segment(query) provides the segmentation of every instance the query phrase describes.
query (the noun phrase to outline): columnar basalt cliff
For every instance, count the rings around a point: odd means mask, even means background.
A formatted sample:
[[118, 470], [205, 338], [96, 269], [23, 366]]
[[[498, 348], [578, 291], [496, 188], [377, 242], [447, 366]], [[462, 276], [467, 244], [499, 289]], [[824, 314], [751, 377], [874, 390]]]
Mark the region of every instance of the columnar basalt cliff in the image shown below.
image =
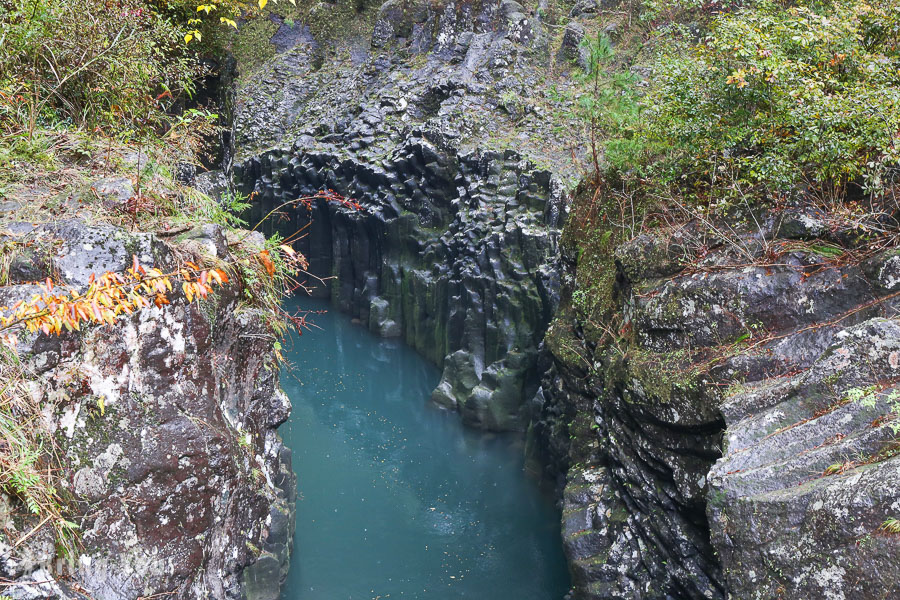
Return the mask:
[[[170, 295], [170, 304], [124, 317], [116, 326], [88, 327], [56, 337], [33, 334], [22, 338], [19, 350], [28, 376], [32, 402], [41, 404], [63, 471], [58, 475], [63, 495], [72, 502], [70, 519], [79, 527], [80, 549], [74, 565], [57, 558], [53, 530], [45, 527], [30, 535], [35, 519], [23, 519], [5, 494], [0, 502], [0, 525], [17, 544], [0, 542], [0, 573], [4, 597], [120, 600], [163, 595], [178, 598], [239, 598], [275, 600], [285, 574], [292, 540], [295, 485], [288, 452], [275, 431], [290, 413], [290, 403], [280, 390], [271, 336], [261, 312], [242, 303], [237, 285], [231, 283], [202, 303], [188, 304], [178, 289]], [[198, 261], [229, 259], [229, 241], [220, 227], [209, 225], [184, 233], [178, 243], [169, 244], [154, 236], [74, 219], [51, 225], [12, 224], [1, 239], [39, 242], [51, 251], [20, 255], [10, 268], [10, 284], [0, 290], [0, 307], [34, 295], [38, 287], [27, 282], [52, 276], [58, 284], [84, 289], [92, 273], [125, 272], [135, 255], [145, 268], [174, 269], [174, 251]], [[259, 234], [245, 237], [241, 243], [262, 243]]]
[[[433, 400], [460, 412], [467, 423], [491, 430], [524, 430], [530, 417], [527, 401], [538, 387], [534, 369], [542, 336], [557, 304], [557, 238], [566, 212], [562, 176], [572, 169], [550, 146], [534, 147], [542, 127], [549, 128], [524, 101], [541, 76], [549, 55], [540, 22], [515, 1], [498, 2], [388, 2], [378, 9], [344, 18], [360, 24], [362, 33], [336, 42], [313, 36], [306, 24], [280, 24], [270, 43], [278, 53], [261, 67], [239, 75], [243, 82], [235, 98], [235, 159], [232, 177], [244, 193], [256, 192], [250, 220], [255, 222], [283, 203], [328, 188], [362, 203], [361, 212], [320, 203], [309, 214], [303, 206], [290, 209], [290, 222], [271, 226], [289, 234], [312, 222], [299, 247], [309, 257], [313, 274], [332, 278], [324, 289], [338, 306], [381, 335], [401, 337], [445, 370]], [[341, 3], [321, 9], [340, 15]]]

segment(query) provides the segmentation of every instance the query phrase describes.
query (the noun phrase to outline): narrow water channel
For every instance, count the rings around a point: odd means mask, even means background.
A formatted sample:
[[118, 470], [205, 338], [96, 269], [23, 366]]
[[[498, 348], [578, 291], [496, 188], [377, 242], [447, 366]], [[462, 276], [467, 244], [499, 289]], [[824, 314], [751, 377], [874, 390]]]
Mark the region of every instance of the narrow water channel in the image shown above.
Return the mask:
[[[521, 440], [517, 436], [495, 435], [464, 428], [456, 415], [434, 408], [427, 399], [440, 378], [438, 370], [397, 340], [382, 340], [333, 310], [314, 318], [319, 327], [292, 340], [286, 351], [293, 368], [282, 373], [282, 383], [294, 406], [292, 417], [280, 430], [292, 450], [299, 491], [294, 557], [283, 600], [353, 600], [394, 599], [561, 600], [570, 585], [559, 538], [559, 515], [552, 501], [524, 471]], [[328, 308], [323, 304], [303, 300], [303, 308]]]

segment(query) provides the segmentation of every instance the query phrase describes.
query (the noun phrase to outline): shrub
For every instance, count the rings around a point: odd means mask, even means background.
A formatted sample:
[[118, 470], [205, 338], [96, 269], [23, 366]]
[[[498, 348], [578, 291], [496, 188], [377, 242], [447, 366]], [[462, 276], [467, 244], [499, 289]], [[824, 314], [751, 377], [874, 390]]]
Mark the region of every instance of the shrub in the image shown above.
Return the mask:
[[842, 190], [850, 183], [876, 195], [887, 186], [886, 176], [900, 160], [900, 0], [799, 0], [787, 8], [769, 0], [757, 0], [733, 13], [713, 17], [709, 35], [698, 44], [684, 38], [666, 47], [655, 60], [655, 84], [641, 102], [642, 111], [634, 126], [634, 137], [627, 145], [615, 140], [620, 145], [606, 158], [621, 171], [632, 169], [663, 184], [675, 185], [689, 200], [706, 201], [723, 198], [754, 185], [773, 195], [786, 192], [801, 182], [817, 191]]
[[182, 95], [192, 93], [201, 68], [198, 58], [183, 42], [184, 28], [140, 0], [118, 0], [114, 2], [100, 2], [96, 0], [4, 0], [0, 5], [0, 121], [7, 130], [25, 126], [30, 133], [38, 126], [73, 125], [99, 127], [110, 133], [119, 133], [137, 127], [156, 125], [164, 111]]

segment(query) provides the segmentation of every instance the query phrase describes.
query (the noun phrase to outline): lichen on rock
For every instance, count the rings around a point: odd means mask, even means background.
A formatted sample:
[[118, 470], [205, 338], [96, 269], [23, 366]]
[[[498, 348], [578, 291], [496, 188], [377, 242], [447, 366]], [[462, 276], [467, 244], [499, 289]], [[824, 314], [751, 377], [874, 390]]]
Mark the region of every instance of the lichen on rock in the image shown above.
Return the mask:
[[[114, 326], [94, 326], [56, 336], [33, 334], [20, 337], [19, 354], [29, 378], [30, 401], [41, 407], [55, 455], [59, 492], [70, 501], [69, 518], [78, 527], [79, 551], [71, 564], [57, 557], [51, 528], [39, 529], [38, 535], [28, 536], [38, 519], [7, 519], [0, 551], [0, 575], [11, 583], [3, 587], [4, 596], [24, 599], [49, 597], [112, 600], [167, 594], [183, 598], [276, 598], [285, 575], [293, 528], [294, 486], [289, 452], [281, 442], [276, 429], [290, 414], [290, 403], [278, 387], [278, 369], [264, 315], [241, 302], [238, 285], [232, 281], [208, 299], [212, 308], [187, 302], [180, 290], [172, 292], [168, 304], [121, 317]], [[60, 274], [59, 285], [85, 286], [92, 273], [123, 271], [135, 254], [145, 267], [173, 268], [175, 252], [216, 257], [216, 251], [204, 244], [223, 237], [217, 226], [207, 227], [208, 236], [190, 236], [199, 246], [171, 246], [154, 235], [71, 220], [48, 226], [11, 227], [11, 236], [34, 236], [57, 240], [51, 262]], [[6, 306], [36, 286], [22, 284], [0, 287], [0, 305]], [[14, 503], [4, 494], [5, 515], [15, 514]]]
[[[891, 394], [896, 386], [900, 336], [895, 317], [897, 303], [888, 277], [896, 251], [884, 250], [863, 261], [824, 261], [814, 245], [804, 246], [778, 236], [786, 231], [779, 225], [805, 209], [789, 206], [784, 216], [773, 209], [745, 228], [731, 220], [734, 236], [700, 255], [692, 253], [707, 224], [692, 222], [652, 229], [612, 247], [583, 244], [562, 275], [561, 309], [546, 339], [555, 360], [539, 392], [540, 415], [532, 427], [536, 447], [568, 467], [563, 498], [563, 533], [577, 598], [878, 598], [897, 586], [892, 535], [883, 530], [900, 504], [896, 484], [896, 439]], [[614, 262], [616, 278], [584, 278], [583, 265]], [[602, 310], [587, 311], [579, 304], [582, 291], [610, 299]], [[785, 248], [774, 265], [764, 258], [772, 247]], [[586, 286], [612, 286], [605, 293]]]

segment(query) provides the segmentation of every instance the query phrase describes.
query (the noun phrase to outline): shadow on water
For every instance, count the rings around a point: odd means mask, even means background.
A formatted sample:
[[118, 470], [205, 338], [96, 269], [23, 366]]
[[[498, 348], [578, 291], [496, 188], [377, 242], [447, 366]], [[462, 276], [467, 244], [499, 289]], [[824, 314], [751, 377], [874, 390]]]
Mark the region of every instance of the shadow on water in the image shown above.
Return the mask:
[[[559, 537], [559, 515], [552, 501], [524, 471], [521, 437], [488, 434], [463, 427], [457, 415], [437, 409], [427, 401], [440, 376], [437, 369], [399, 341], [379, 339], [341, 315], [331, 311], [314, 319], [319, 327], [292, 341], [286, 355], [293, 369], [282, 374], [282, 383], [294, 406], [292, 418], [280, 430], [292, 451], [298, 479], [297, 529], [291, 570], [282, 599], [286, 600], [443, 599], [466, 598], [489, 600], [561, 600], [569, 583]], [[326, 308], [324, 304], [303, 300], [295, 303], [307, 308]]]

